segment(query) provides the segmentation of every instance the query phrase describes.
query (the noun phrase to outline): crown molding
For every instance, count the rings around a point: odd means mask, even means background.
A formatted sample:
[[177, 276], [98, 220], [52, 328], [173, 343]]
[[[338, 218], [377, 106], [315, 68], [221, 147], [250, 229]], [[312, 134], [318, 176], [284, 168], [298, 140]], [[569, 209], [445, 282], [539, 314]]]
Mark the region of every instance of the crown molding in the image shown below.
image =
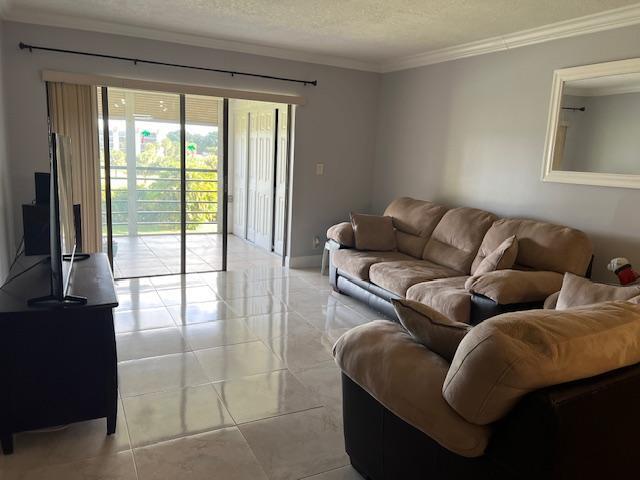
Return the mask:
[[390, 61], [376, 62], [369, 62], [336, 56], [325, 55], [195, 35], [164, 31], [157, 29], [51, 14], [46, 14], [18, 8], [10, 8], [10, 0], [0, 0], [0, 16], [9, 21], [91, 31], [156, 40], [194, 46], [224, 50], [296, 61], [378, 73], [387, 73], [497, 52], [539, 43], [640, 24], [640, 3], [509, 34], [402, 57]]
[[11, 8], [6, 8], [2, 11], [3, 2], [8, 0], [0, 0], [0, 15], [7, 21], [57, 27], [134, 37], [208, 48], [230, 51], [296, 61], [364, 71], [379, 72], [379, 68], [377, 64], [342, 57], [312, 53], [221, 39], [136, 26], [92, 20], [83, 18], [37, 12]]
[[431, 51], [420, 54], [402, 57], [396, 60], [385, 63], [380, 66], [380, 72], [386, 73], [414, 68], [458, 59], [506, 50], [549, 41], [640, 24], [640, 4], [632, 5], [547, 25], [510, 34]]

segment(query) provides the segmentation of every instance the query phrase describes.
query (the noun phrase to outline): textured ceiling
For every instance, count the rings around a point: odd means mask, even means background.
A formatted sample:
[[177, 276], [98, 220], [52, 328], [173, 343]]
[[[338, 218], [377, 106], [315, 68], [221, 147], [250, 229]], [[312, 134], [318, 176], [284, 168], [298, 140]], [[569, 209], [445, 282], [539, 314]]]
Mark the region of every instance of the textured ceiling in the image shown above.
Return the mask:
[[160, 30], [178, 34], [185, 34], [349, 59], [372, 63], [383, 63], [398, 58], [541, 26], [636, 3], [637, 0], [262, 0], [1, 0], [5, 3], [4, 13], [9, 18], [29, 18], [29, 14], [38, 15], [41, 20], [49, 16], [71, 16], [79, 19]]

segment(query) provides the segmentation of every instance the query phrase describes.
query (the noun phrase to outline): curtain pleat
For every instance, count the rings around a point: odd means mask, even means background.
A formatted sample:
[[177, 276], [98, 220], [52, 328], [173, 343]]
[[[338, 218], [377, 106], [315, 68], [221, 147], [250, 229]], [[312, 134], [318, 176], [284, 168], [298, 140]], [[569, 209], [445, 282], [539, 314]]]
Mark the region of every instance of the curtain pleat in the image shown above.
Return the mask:
[[52, 131], [71, 138], [71, 150], [73, 202], [81, 205], [82, 241], [84, 252], [90, 253], [102, 251], [102, 224], [100, 178], [100, 155], [98, 133], [97, 89], [93, 86], [48, 82], [49, 110]]

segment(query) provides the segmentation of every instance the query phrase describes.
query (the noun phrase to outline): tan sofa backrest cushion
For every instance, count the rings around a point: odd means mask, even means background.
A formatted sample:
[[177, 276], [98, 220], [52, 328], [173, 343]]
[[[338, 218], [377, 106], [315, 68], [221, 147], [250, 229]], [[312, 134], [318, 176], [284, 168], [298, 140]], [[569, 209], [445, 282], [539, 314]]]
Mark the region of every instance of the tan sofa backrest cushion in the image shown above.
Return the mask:
[[538, 389], [594, 376], [640, 362], [640, 306], [625, 302], [608, 302], [588, 307], [565, 310], [529, 310], [500, 315], [481, 323], [470, 331], [459, 345], [443, 386], [443, 395], [450, 406], [471, 423], [485, 425], [496, 421], [505, 416], [526, 393]]
[[385, 211], [384, 215], [393, 217], [393, 222], [396, 229], [396, 234], [398, 251], [420, 258], [426, 244], [434, 229], [447, 210], [447, 207], [427, 201], [413, 199], [408, 197], [402, 197], [391, 202]]
[[473, 274], [484, 258], [492, 253], [504, 240], [513, 235], [518, 238], [518, 253], [516, 262], [517, 266], [531, 269], [553, 271], [560, 273], [569, 272], [580, 275], [584, 275], [591, 259], [592, 253], [592, 244], [588, 237], [581, 231], [567, 227], [544, 222], [522, 219], [500, 219], [493, 224], [487, 233], [479, 249], [471, 270]]
[[569, 273], [565, 273], [562, 285], [556, 305], [556, 309], [563, 310], [570, 308], [609, 301], [620, 300], [628, 300], [640, 295], [640, 285], [624, 286], [610, 285], [595, 283], [588, 279]]
[[453, 269], [462, 273], [468, 274], [479, 247], [487, 231], [496, 219], [495, 215], [479, 209], [461, 207], [449, 210], [443, 217], [434, 230], [424, 250], [422, 258]]

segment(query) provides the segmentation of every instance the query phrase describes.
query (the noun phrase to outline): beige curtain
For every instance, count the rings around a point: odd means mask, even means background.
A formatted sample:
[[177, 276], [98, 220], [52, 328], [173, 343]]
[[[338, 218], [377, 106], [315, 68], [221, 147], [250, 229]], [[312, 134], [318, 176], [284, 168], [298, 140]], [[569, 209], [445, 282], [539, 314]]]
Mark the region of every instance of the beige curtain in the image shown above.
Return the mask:
[[102, 248], [100, 173], [100, 164], [98, 130], [97, 94], [95, 86], [48, 82], [49, 107], [52, 131], [70, 137], [72, 179], [72, 196], [74, 204], [81, 204], [82, 237], [83, 251], [87, 253], [99, 252]]

